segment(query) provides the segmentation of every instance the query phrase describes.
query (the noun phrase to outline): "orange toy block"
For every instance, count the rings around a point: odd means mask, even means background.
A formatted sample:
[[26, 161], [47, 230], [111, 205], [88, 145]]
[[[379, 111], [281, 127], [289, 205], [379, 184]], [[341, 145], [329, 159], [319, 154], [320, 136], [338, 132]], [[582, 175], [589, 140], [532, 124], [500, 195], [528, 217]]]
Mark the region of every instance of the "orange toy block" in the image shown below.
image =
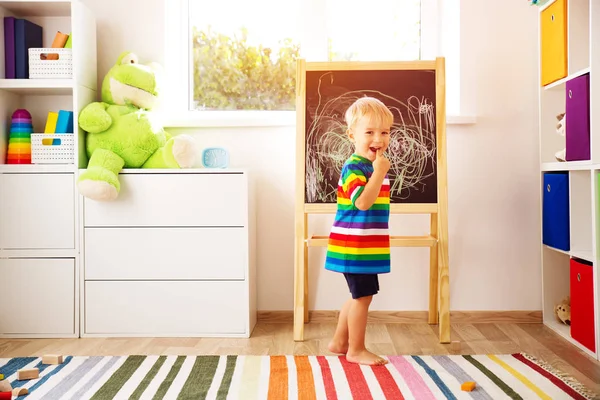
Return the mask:
[[469, 392], [475, 389], [476, 385], [475, 382], [467, 381], [469, 382], [464, 382], [461, 386], [461, 390], [464, 391], [469, 391]]
[[37, 368], [32, 368], [30, 369], [24, 369], [18, 370], [18, 374], [17, 379], [20, 380], [24, 380], [37, 379], [39, 376], [39, 369]]

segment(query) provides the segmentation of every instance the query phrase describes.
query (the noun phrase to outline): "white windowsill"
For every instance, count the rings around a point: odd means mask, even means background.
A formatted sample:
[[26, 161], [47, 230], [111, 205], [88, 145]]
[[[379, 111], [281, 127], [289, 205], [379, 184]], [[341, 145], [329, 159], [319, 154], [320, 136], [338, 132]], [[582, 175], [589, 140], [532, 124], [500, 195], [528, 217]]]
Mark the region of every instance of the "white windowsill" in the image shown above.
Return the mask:
[[[217, 112], [206, 112], [172, 113], [163, 112], [162, 121], [162, 125], [166, 128], [215, 128], [238, 127], [292, 127], [296, 126], [296, 113], [292, 111], [276, 111], [268, 112], [244, 111], [237, 111], [231, 112], [225, 111]], [[477, 119], [475, 115], [448, 115], [446, 119], [447, 125], [470, 125], [475, 124]]]

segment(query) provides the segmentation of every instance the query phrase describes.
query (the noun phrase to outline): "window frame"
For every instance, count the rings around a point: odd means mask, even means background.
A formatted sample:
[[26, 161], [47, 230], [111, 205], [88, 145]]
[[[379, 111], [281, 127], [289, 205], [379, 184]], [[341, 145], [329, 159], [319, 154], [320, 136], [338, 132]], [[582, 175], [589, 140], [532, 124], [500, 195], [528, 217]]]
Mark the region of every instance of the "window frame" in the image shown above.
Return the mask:
[[[193, 78], [193, 59], [191, 55], [192, 46], [189, 13], [189, 0], [170, 0], [165, 2], [165, 88], [163, 92], [163, 104], [160, 110], [164, 125], [170, 127], [263, 127], [296, 126], [296, 111], [244, 110], [202, 111], [189, 109], [193, 94], [191, 82]], [[447, 115], [447, 124], [467, 124], [476, 122], [474, 117], [460, 115], [460, 103], [459, 38], [459, 0], [422, 0], [421, 29], [426, 33], [421, 40], [421, 59], [434, 59], [438, 54], [446, 56], [446, 81], [459, 83], [454, 87], [447, 89], [447, 98], [456, 103], [451, 107], [446, 107], [453, 115]], [[449, 19], [455, 22], [449, 27], [442, 24]], [[449, 76], [450, 71], [453, 75]]]

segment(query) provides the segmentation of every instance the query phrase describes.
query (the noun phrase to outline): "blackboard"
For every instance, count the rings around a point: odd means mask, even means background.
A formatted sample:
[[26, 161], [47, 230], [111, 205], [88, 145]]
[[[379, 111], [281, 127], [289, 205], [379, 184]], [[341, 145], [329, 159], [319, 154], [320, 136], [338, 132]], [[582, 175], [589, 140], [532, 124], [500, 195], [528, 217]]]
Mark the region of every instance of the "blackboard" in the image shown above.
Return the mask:
[[306, 71], [305, 84], [305, 203], [335, 203], [338, 182], [343, 164], [353, 152], [353, 146], [346, 134], [345, 111], [358, 97], [373, 96], [384, 102], [394, 115], [394, 123], [390, 136], [390, 144], [386, 154], [391, 163], [389, 174], [391, 189], [391, 203], [437, 203], [436, 148], [436, 81], [435, 70], [409, 69], [394, 70], [330, 70]]

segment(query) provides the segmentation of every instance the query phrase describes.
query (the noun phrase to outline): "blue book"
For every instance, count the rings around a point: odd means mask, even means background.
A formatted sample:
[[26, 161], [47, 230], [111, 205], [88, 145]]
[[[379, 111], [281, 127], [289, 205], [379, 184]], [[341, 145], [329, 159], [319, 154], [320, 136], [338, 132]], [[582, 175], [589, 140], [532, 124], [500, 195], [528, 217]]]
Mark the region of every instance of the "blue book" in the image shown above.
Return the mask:
[[15, 38], [15, 74], [17, 79], [29, 79], [29, 61], [28, 48], [43, 48], [43, 39], [42, 37], [43, 31], [42, 27], [25, 19], [20, 19], [16, 18], [14, 24], [15, 30], [14, 34]]
[[73, 112], [71, 111], [59, 110], [58, 115], [56, 126], [55, 133], [73, 133]]

